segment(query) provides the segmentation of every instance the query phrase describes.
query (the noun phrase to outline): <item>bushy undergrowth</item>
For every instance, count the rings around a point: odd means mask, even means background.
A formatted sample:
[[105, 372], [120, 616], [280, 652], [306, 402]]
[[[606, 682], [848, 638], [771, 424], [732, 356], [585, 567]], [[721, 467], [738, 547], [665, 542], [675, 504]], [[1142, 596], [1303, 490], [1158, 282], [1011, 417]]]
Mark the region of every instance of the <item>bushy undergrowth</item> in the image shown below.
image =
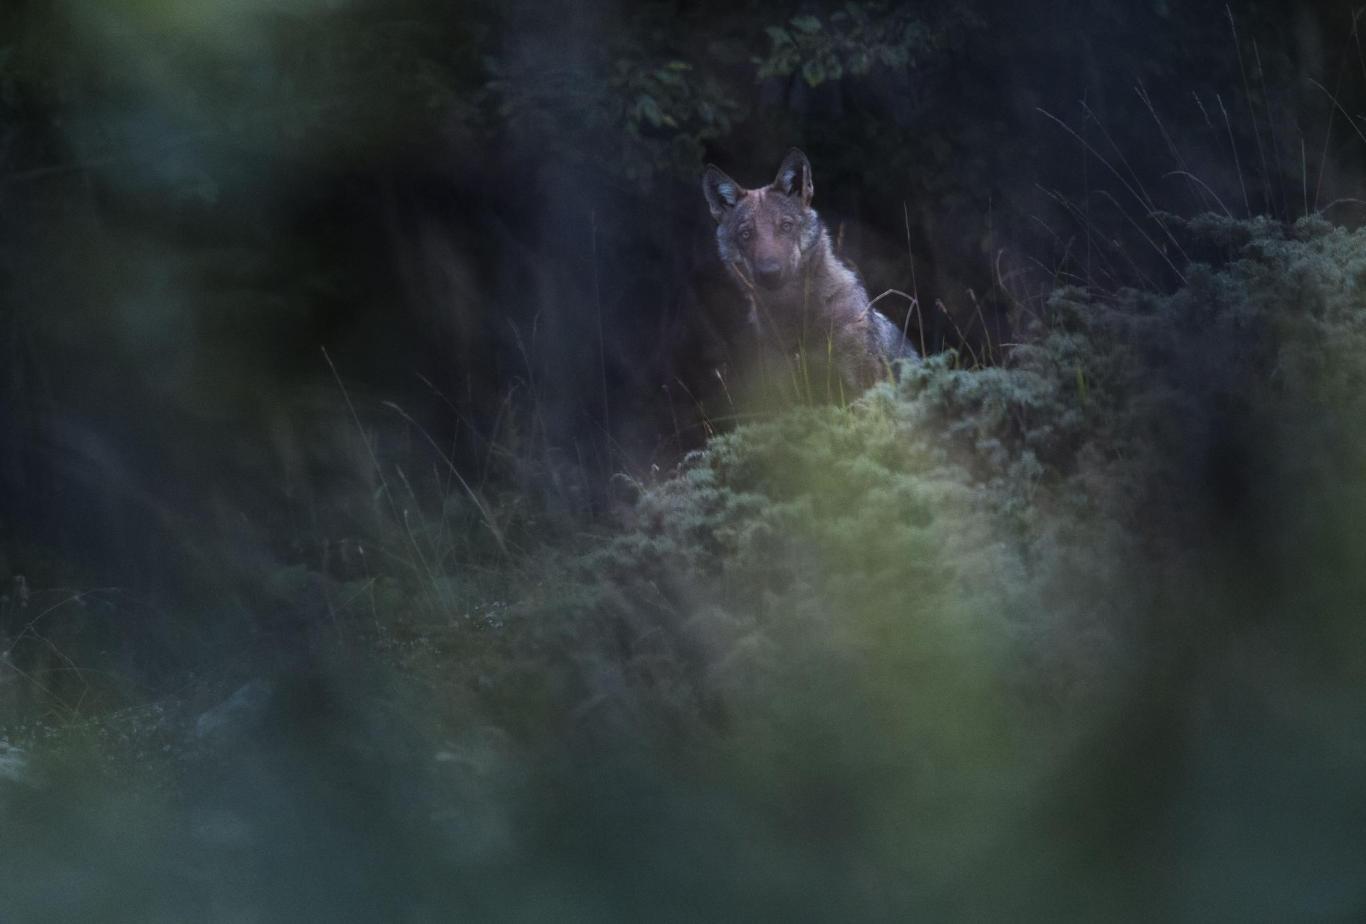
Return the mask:
[[[414, 920], [442, 920], [452, 907], [495, 920], [902, 920], [914, 912], [940, 917], [1127, 919], [1346, 916], [1366, 903], [1353, 872], [1361, 837], [1324, 822], [1363, 809], [1366, 568], [1359, 525], [1366, 501], [1366, 235], [1310, 221], [1292, 226], [1202, 220], [1185, 229], [1225, 254], [1219, 263], [1186, 267], [1186, 285], [1170, 294], [1063, 289], [1020, 311], [1020, 341], [997, 368], [964, 369], [950, 353], [911, 366], [848, 407], [800, 407], [716, 437], [665, 479], [639, 485], [626, 521], [609, 535], [544, 550], [492, 583], [457, 577], [405, 597], [397, 580], [364, 612], [385, 669], [348, 647], [319, 678], [291, 681], [266, 704], [259, 731], [222, 741], [203, 733], [183, 755], [181, 796], [200, 820], [173, 840], [191, 861], [163, 856], [150, 836], [139, 839], [174, 888], [138, 899], [161, 914], [207, 907], [270, 915], [289, 892], [250, 852], [303, 868], [307, 837], [339, 838], [338, 813], [370, 834], [342, 841], [365, 857], [402, 840], [402, 870], [326, 871], [364, 901], [318, 898], [329, 913], [399, 906]], [[43, 844], [38, 815], [16, 811], [25, 791], [0, 782], [0, 813]], [[214, 864], [240, 878], [241, 890], [197, 890], [195, 877]], [[294, 831], [260, 806], [296, 805]], [[492, 604], [450, 587], [499, 585]], [[19, 878], [27, 860], [7, 853], [0, 874]]]

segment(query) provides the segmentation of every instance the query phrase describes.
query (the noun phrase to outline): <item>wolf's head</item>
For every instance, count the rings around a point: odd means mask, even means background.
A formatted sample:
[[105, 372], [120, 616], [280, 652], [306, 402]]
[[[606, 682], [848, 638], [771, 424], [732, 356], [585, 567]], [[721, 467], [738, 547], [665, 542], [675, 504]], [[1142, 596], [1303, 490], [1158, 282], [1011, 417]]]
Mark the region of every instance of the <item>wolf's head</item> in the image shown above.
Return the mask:
[[809, 161], [802, 152], [794, 148], [785, 156], [772, 185], [746, 190], [714, 165], [708, 165], [703, 180], [703, 189], [712, 214], [717, 222], [717, 241], [722, 260], [747, 282], [770, 290], [779, 289], [798, 276], [804, 257], [820, 239], [821, 227], [817, 214], [810, 206], [814, 189]]

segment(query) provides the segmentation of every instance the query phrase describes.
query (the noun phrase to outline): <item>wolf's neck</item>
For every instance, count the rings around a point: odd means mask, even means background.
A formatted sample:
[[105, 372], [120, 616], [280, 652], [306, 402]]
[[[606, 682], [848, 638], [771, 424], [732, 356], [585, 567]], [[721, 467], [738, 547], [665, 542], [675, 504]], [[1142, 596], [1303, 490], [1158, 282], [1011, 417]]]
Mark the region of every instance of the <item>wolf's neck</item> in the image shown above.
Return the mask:
[[854, 290], [861, 288], [857, 277], [835, 254], [828, 231], [822, 229], [816, 243], [803, 255], [800, 270], [792, 282], [797, 291], [821, 301], [847, 297]]
[[829, 281], [843, 268], [834, 253], [833, 246], [828, 231], [822, 227], [816, 243], [802, 256], [801, 275], [805, 277], [808, 283], [814, 286]]

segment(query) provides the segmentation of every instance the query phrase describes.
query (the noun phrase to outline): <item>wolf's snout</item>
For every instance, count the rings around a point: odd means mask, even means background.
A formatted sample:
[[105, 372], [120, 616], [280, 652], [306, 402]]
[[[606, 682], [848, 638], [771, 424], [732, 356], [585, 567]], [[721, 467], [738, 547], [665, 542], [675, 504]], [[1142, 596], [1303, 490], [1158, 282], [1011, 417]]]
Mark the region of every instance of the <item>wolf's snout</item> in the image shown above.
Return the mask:
[[782, 280], [782, 266], [781, 261], [775, 259], [760, 261], [756, 267], [757, 281], [766, 288], [772, 289], [778, 287]]

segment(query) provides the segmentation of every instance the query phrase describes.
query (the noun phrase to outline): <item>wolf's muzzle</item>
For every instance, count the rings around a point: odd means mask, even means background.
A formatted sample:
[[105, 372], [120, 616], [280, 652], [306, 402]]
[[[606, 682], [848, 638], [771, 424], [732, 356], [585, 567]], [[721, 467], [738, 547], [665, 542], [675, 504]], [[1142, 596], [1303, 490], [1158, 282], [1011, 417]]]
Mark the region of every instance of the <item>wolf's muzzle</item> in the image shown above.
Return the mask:
[[756, 279], [760, 285], [768, 289], [778, 288], [782, 282], [782, 265], [780, 261], [772, 260], [759, 263], [756, 267]]

